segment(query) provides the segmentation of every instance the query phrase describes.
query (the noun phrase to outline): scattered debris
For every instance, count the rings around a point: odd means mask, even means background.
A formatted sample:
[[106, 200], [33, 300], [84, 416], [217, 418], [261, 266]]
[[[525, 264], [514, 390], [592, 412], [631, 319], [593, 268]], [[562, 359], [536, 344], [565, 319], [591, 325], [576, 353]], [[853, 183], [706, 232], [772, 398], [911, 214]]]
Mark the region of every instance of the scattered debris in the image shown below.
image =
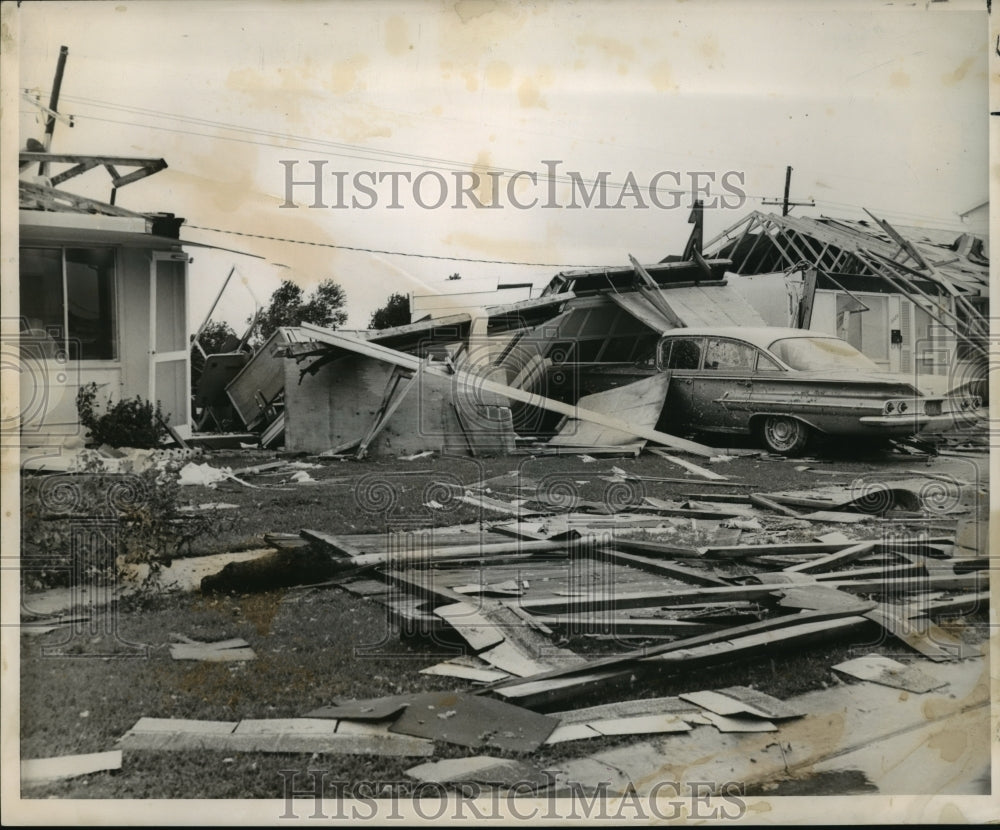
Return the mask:
[[915, 666], [904, 664], [890, 658], [875, 654], [871, 654], [846, 661], [833, 666], [833, 670], [855, 678], [917, 693], [924, 693], [948, 686], [947, 681], [942, 681], [927, 674]]
[[772, 720], [802, 717], [805, 713], [797, 710], [785, 703], [771, 696], [748, 687], [737, 686], [713, 691], [705, 691], [681, 694], [680, 699], [693, 703], [718, 715], [731, 716], [750, 716]]
[[552, 783], [552, 777], [532, 766], [517, 760], [484, 756], [473, 756], [425, 763], [406, 770], [406, 775], [420, 781], [437, 783], [470, 782], [511, 787], [516, 784], [519, 792], [530, 789], [536, 791], [546, 787]]
[[209, 643], [199, 642], [185, 638], [183, 643], [170, 644], [170, 653], [173, 660], [190, 660], [208, 662], [219, 662], [246, 661], [255, 659], [256, 655], [247, 641], [239, 638]]
[[513, 705], [481, 696], [450, 692], [413, 694], [407, 707], [390, 728], [390, 732], [442, 741], [474, 748], [487, 747], [518, 752], [526, 752], [536, 750], [559, 724], [557, 720]]

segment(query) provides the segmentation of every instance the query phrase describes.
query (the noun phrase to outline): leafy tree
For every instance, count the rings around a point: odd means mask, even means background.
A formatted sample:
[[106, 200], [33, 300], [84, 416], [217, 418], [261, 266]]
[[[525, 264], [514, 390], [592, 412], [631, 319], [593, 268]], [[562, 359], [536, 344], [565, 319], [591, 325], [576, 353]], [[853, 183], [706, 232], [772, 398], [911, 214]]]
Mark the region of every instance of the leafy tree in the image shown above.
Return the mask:
[[399, 293], [393, 293], [388, 298], [385, 304], [372, 313], [368, 328], [373, 330], [382, 329], [408, 324], [411, 317], [409, 296]]
[[285, 279], [272, 295], [267, 308], [262, 311], [256, 323], [254, 335], [258, 342], [266, 341], [278, 327], [291, 326], [309, 323], [334, 329], [346, 322], [347, 314], [343, 307], [346, 302], [346, 291], [330, 278], [321, 282], [311, 294], [306, 295], [298, 284]]

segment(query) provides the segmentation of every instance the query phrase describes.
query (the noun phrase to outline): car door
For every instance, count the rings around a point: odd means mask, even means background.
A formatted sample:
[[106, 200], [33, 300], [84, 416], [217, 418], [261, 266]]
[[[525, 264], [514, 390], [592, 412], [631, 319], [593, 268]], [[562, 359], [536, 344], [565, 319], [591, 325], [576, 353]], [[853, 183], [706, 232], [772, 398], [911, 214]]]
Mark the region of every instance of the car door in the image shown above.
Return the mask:
[[689, 426], [693, 417], [693, 406], [692, 393], [694, 386], [694, 380], [700, 370], [704, 337], [677, 336], [664, 338], [660, 343], [659, 365], [662, 370], [670, 373], [671, 377], [663, 413], [662, 421], [665, 425], [680, 426]]
[[747, 428], [748, 416], [745, 405], [751, 395], [753, 372], [758, 350], [750, 344], [732, 338], [708, 337], [705, 342], [701, 369], [692, 376], [690, 393], [692, 426], [709, 431], [742, 431]]

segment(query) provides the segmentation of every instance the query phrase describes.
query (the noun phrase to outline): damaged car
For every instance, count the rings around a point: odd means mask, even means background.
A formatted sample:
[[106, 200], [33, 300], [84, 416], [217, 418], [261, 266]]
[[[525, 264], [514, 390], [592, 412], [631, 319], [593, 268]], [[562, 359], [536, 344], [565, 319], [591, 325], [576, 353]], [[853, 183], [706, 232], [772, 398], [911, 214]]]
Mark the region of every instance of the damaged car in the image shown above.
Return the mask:
[[764, 327], [756, 328], [684, 328], [664, 333], [644, 367], [650, 371], [669, 372], [670, 382], [661, 421], [665, 426], [708, 432], [757, 434], [769, 450], [788, 456], [801, 454], [816, 435], [847, 436], [869, 439], [908, 438], [922, 432], [936, 432], [976, 422], [980, 400], [974, 397], [927, 396], [910, 381], [885, 371], [850, 344], [834, 336], [802, 329]]

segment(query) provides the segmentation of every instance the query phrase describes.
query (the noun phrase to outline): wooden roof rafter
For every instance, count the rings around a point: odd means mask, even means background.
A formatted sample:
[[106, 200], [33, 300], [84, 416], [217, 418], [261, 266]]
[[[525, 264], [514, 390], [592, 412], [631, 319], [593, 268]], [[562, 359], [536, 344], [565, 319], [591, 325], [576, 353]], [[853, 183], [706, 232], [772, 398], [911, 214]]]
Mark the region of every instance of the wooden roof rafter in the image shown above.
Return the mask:
[[145, 215], [106, 203], [84, 197], [54, 188], [26, 181], [19, 181], [19, 199], [21, 208], [74, 213], [97, 214], [134, 218], [147, 219]]
[[[154, 174], [166, 168], [168, 163], [163, 159], [137, 157], [61, 154], [43, 152], [21, 151], [19, 155], [19, 167], [22, 172], [35, 164], [44, 165], [61, 164], [70, 166], [50, 177], [51, 186], [55, 187], [72, 178], [98, 167], [104, 167], [111, 177], [112, 190], [111, 204], [114, 204], [115, 191], [119, 188]], [[129, 172], [121, 173], [118, 168], [130, 168]]]

